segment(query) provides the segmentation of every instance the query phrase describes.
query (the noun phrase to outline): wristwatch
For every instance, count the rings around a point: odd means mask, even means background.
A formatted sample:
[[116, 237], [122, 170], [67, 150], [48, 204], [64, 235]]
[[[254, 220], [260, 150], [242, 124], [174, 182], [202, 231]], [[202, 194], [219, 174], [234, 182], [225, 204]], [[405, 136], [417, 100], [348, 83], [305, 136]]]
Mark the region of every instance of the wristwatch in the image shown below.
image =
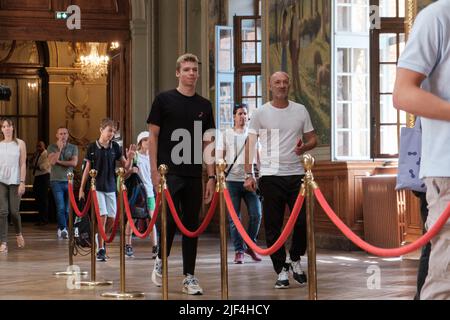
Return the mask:
[[212, 179], [217, 180], [216, 175], [212, 175], [208, 176], [208, 179]]
[[254, 174], [252, 173], [246, 173], [245, 176], [245, 180], [249, 178], [254, 178]]

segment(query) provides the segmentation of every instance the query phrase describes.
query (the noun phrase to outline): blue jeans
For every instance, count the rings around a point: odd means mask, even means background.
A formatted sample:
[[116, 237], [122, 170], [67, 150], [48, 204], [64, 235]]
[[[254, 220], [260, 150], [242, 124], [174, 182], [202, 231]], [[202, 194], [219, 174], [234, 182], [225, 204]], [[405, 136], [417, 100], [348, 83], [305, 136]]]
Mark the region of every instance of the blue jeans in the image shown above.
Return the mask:
[[56, 207], [56, 212], [58, 228], [62, 230], [67, 228], [67, 223], [69, 212], [69, 207], [68, 186], [68, 182], [64, 181], [51, 181], [50, 183], [54, 198]]
[[[255, 192], [250, 192], [245, 189], [242, 182], [227, 181], [227, 185], [234, 207], [239, 218], [241, 217], [240, 208], [241, 200], [243, 199], [246, 205], [249, 216], [249, 220], [247, 232], [250, 238], [255, 242], [259, 231], [262, 216], [260, 199]], [[229, 217], [230, 231], [231, 239], [233, 243], [235, 251], [244, 252], [246, 248], [243, 240], [230, 216]]]

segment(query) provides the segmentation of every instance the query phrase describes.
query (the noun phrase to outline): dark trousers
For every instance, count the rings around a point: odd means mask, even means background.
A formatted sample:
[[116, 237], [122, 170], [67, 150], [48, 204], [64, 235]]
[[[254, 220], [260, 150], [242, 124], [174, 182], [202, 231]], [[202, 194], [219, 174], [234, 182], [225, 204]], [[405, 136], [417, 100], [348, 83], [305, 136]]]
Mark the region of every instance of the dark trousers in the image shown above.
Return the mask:
[[33, 190], [35, 197], [39, 214], [39, 222], [48, 223], [48, 191], [50, 183], [50, 173], [42, 175], [35, 176], [33, 186]]
[[[417, 277], [417, 291], [414, 300], [420, 300], [420, 293], [428, 273], [429, 260], [431, 248], [431, 242], [429, 242], [424, 246], [422, 247]], [[413, 192], [420, 199], [421, 213], [421, 217], [424, 225], [426, 221], [428, 216], [428, 207], [427, 209], [428, 204], [426, 198], [426, 192]], [[425, 226], [423, 232], [426, 232]]]
[[[202, 187], [202, 178], [187, 177], [167, 175], [167, 184], [176, 209], [184, 226], [190, 231], [194, 231], [198, 228], [199, 222], [199, 215], [201, 208], [203, 196]], [[184, 275], [189, 274], [194, 275], [197, 251], [197, 242], [198, 238], [192, 238], [182, 235], [182, 242], [183, 270]], [[175, 233], [177, 227], [171, 214], [168, 208], [167, 213], [167, 254], [169, 257]], [[158, 257], [161, 258], [161, 237], [158, 237], [159, 250], [158, 251]], [[158, 235], [161, 235], [161, 227], [158, 223]]]
[[[263, 199], [263, 211], [266, 241], [268, 247], [272, 246], [281, 235], [284, 219], [286, 203], [292, 212], [304, 175], [297, 175], [295, 176], [264, 176], [260, 178], [259, 184]], [[301, 256], [305, 254], [307, 245], [306, 224], [306, 206], [304, 203], [300, 214], [295, 224], [292, 236], [292, 240], [289, 252], [291, 261], [295, 261], [299, 260]], [[270, 256], [276, 273], [280, 273], [285, 265], [286, 257], [285, 245], [283, 245], [280, 249]]]

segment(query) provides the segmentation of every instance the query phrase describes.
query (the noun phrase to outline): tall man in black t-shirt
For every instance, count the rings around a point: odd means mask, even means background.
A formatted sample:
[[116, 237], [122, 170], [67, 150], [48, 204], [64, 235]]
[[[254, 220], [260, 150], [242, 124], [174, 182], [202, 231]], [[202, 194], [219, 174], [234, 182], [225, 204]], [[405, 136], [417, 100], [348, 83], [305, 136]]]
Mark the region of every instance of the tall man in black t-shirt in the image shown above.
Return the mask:
[[[180, 215], [183, 223], [189, 230], [195, 230], [198, 226], [198, 218], [202, 201], [202, 174], [203, 152], [211, 142], [203, 138], [206, 131], [215, 127], [211, 102], [195, 93], [196, 84], [199, 77], [198, 58], [192, 54], [184, 54], [178, 58], [176, 68], [176, 75], [179, 81], [178, 88], [161, 93], [154, 100], [148, 120], [150, 136], [150, 161], [152, 181], [156, 189], [161, 179], [157, 170], [159, 164], [166, 164], [169, 168], [167, 179], [167, 184], [177, 211]], [[183, 293], [195, 295], [204, 293], [194, 275], [197, 250], [197, 238], [190, 238], [183, 235], [182, 242], [183, 272], [186, 277], [183, 282]], [[207, 164], [208, 178], [204, 198], [205, 202], [209, 203], [215, 190], [215, 178], [214, 158], [212, 154], [210, 159], [205, 159]], [[161, 286], [162, 274], [161, 250], [160, 245], [152, 276], [152, 280], [156, 286]], [[168, 214], [167, 251], [169, 256], [175, 232], [176, 226], [172, 216]]]

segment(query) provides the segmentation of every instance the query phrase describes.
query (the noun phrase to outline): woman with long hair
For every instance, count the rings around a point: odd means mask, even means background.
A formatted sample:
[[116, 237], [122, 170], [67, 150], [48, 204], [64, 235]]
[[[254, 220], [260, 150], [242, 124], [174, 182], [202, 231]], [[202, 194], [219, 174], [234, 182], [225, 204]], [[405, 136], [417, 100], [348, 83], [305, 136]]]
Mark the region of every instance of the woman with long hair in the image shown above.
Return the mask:
[[8, 223], [7, 218], [10, 213], [15, 229], [17, 244], [18, 248], [24, 248], [25, 242], [22, 233], [21, 217], [19, 212], [20, 200], [25, 191], [26, 165], [26, 146], [24, 141], [17, 138], [17, 135], [13, 121], [7, 118], [0, 119], [2, 138], [0, 141], [0, 233], [0, 253], [8, 253], [7, 241], [8, 233]]

